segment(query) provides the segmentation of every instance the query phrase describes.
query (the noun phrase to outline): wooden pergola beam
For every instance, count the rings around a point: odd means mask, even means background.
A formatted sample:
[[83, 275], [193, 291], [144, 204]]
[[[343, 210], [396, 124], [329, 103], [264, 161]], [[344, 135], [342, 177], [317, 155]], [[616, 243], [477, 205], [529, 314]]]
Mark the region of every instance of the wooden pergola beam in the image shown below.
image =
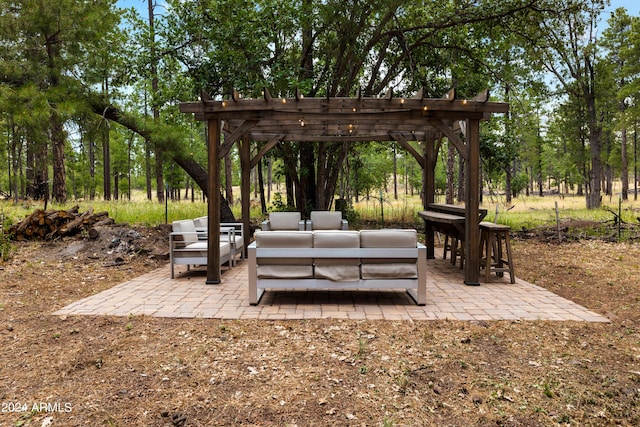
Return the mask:
[[342, 114], [352, 112], [361, 112], [424, 111], [427, 115], [435, 112], [439, 112], [464, 118], [464, 114], [476, 113], [503, 113], [508, 110], [505, 103], [472, 100], [417, 98], [317, 98], [271, 98], [265, 95], [265, 99], [243, 99], [236, 101], [214, 101], [189, 102], [180, 104], [180, 110], [184, 113], [202, 113], [206, 116], [213, 114], [222, 119], [230, 119], [234, 117], [239, 118], [246, 116], [254, 118], [257, 111], [263, 113], [270, 111], [290, 112], [299, 114], [312, 113]]
[[224, 141], [220, 148], [219, 153], [219, 158], [221, 159], [225, 157], [229, 152], [235, 142], [240, 138], [245, 135], [254, 127], [260, 122], [256, 120], [245, 120], [231, 132], [231, 134], [225, 136]]
[[403, 134], [398, 133], [394, 132], [390, 132], [390, 136], [396, 141], [407, 151], [412, 155], [423, 169], [426, 167], [426, 161], [424, 156], [419, 153], [414, 147], [410, 145], [408, 141]]
[[260, 150], [250, 161], [250, 169], [253, 169], [258, 163], [263, 156], [276, 145], [280, 142], [285, 135], [274, 135]]
[[468, 153], [464, 142], [459, 138], [458, 134], [453, 131], [453, 125], [447, 125], [440, 120], [433, 119], [429, 121], [432, 126], [442, 132], [453, 144], [464, 159], [468, 161]]

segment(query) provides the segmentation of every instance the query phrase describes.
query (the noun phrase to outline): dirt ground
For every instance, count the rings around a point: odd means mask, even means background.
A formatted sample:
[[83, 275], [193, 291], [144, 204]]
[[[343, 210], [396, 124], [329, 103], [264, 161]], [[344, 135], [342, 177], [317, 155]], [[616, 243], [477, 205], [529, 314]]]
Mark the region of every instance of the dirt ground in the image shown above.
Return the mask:
[[464, 322], [460, 321], [351, 321], [328, 319], [309, 321], [240, 321], [164, 319], [145, 317], [59, 317], [51, 315], [56, 309], [153, 269], [166, 262], [166, 230], [105, 227], [93, 242], [81, 237], [53, 243], [20, 243], [12, 259], [0, 266], [0, 426], [204, 426], [227, 425], [279, 426], [455, 426], [640, 425], [640, 245], [584, 240], [559, 243], [528, 233], [514, 240], [517, 275], [609, 317], [610, 324], [535, 321]]

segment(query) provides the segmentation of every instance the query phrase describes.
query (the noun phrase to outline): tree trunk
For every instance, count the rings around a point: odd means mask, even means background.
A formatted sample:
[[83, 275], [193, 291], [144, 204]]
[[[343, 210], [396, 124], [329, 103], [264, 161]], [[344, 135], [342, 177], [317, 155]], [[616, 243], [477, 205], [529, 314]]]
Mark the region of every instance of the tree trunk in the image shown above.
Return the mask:
[[634, 174], [633, 172], [634, 180], [634, 201], [638, 200], [637, 199], [638, 193], [638, 180], [637, 157], [637, 124], [634, 124], [634, 128], [633, 149], [633, 164]]
[[627, 138], [627, 131], [626, 127], [621, 130], [621, 187], [621, 196], [623, 200], [628, 200], [629, 186], [628, 156], [627, 151], [627, 147], [628, 143]]
[[26, 195], [36, 200], [43, 200], [47, 201], [49, 198], [49, 192], [47, 152], [48, 148], [46, 142], [31, 142], [27, 141], [27, 169], [26, 173], [27, 181], [27, 190]]
[[[65, 138], [63, 124], [63, 120], [58, 113], [56, 102], [51, 102], [50, 129], [50, 134], [52, 149], [53, 175], [53, 195], [56, 201], [60, 203], [65, 202], [67, 198], [66, 187], [66, 177], [64, 159]], [[57, 66], [57, 63], [60, 56], [60, 46], [59, 33], [57, 32], [52, 35], [46, 37], [45, 45], [47, 53], [47, 62], [49, 82], [48, 83], [50, 88], [58, 88], [60, 83], [60, 72]], [[48, 189], [45, 198], [45, 206], [48, 199]]]
[[161, 148], [156, 144], [155, 151], [155, 167], [156, 189], [156, 194], [158, 202], [160, 203], [164, 202], [164, 191], [163, 164], [163, 152]]
[[302, 212], [300, 205], [299, 206], [301, 200], [300, 193], [301, 184], [297, 172], [297, 154], [294, 150], [291, 143], [281, 144], [283, 152], [283, 157], [285, 168], [285, 179], [286, 189], [287, 205], [293, 208], [297, 207], [300, 212]]
[[89, 167], [90, 182], [89, 183], [89, 199], [93, 201], [95, 198], [95, 167], [96, 163], [95, 152], [95, 147], [96, 145], [93, 137], [89, 137], [88, 145]]
[[537, 167], [537, 177], [538, 193], [540, 197], [544, 197], [544, 192], [543, 188], [544, 184], [543, 179], [543, 165], [542, 161], [543, 161], [542, 157], [543, 155], [542, 138], [540, 134], [540, 128], [538, 125], [538, 134], [536, 140], [536, 145]]
[[316, 168], [318, 168], [317, 175], [325, 173], [321, 170], [327, 166], [324, 162], [326, 159], [326, 148], [327, 144], [323, 142], [318, 143], [318, 161], [316, 162], [313, 143], [299, 143], [299, 156], [300, 160], [299, 173], [299, 189], [296, 193], [298, 208], [303, 218], [307, 217], [310, 210], [316, 209], [325, 209], [324, 207], [318, 206], [317, 201], [318, 197], [324, 197], [318, 194], [317, 187], [320, 183], [316, 181]]
[[273, 160], [271, 156], [267, 160], [267, 191], [266, 200], [269, 204], [271, 200], [271, 194], [273, 182]]
[[102, 134], [103, 158], [103, 196], [104, 200], [111, 200], [111, 171], [110, 148], [110, 143], [109, 128], [108, 123], [106, 120], [101, 123], [102, 129], [101, 136]]
[[267, 207], [265, 198], [263, 170], [262, 166], [263, 158], [261, 158], [258, 162], [257, 166], [258, 184], [257, 186], [259, 190], [261, 206], [261, 211], [265, 216], [267, 212]]
[[[157, 70], [157, 60], [155, 46], [154, 6], [153, 0], [148, 0], [148, 9], [149, 27], [151, 67], [151, 80], [152, 92], [151, 96], [152, 102], [151, 101], [154, 123], [158, 124], [160, 120], [160, 114], [158, 106], [159, 88], [159, 82]], [[156, 193], [159, 204], [164, 202], [164, 195], [163, 160], [163, 149], [156, 143], [154, 147], [155, 155], [155, 165]]]
[[65, 139], [63, 125], [62, 121], [57, 113], [54, 111], [51, 117], [52, 146], [53, 162], [53, 198], [59, 203], [64, 203], [67, 199], [66, 181], [65, 160]]
[[233, 195], [233, 187], [232, 160], [229, 152], [224, 158], [225, 182], [225, 188], [226, 198], [229, 203], [233, 204], [234, 200]]
[[114, 181], [113, 196], [114, 200], [118, 201], [119, 199], [119, 174], [118, 172], [114, 172]]
[[447, 158], [446, 181], [446, 185], [445, 198], [447, 204], [453, 204], [455, 195], [455, 160], [456, 150], [453, 144], [449, 141], [447, 145], [448, 147]]
[[458, 162], [459, 166], [458, 175], [458, 186], [457, 197], [458, 201], [462, 202], [466, 200], [465, 195], [465, 166], [466, 166], [464, 158], [462, 156], [458, 156]]
[[[7, 163], [11, 166], [9, 167], [10, 193], [17, 204], [20, 195], [18, 182], [23, 177], [18, 172], [22, 164], [20, 156], [21, 150], [17, 150], [20, 143], [20, 139], [16, 133], [15, 125], [12, 125], [10, 135], [10, 161]], [[13, 179], [11, 179], [11, 171], [13, 171]]]
[[393, 154], [393, 176], [394, 196], [394, 200], [398, 200], [398, 189], [397, 168], [397, 151], [396, 142], [392, 142]]
[[511, 183], [512, 179], [512, 168], [511, 163], [509, 163], [505, 171], [505, 192], [506, 200], [505, 198], [506, 203], [511, 203], [512, 199], [512, 187]]
[[148, 138], [145, 138], [145, 183], [147, 198], [150, 202], [152, 199], [152, 186], [151, 173], [152, 175], [151, 168], [151, 153], [150, 146], [151, 144]]
[[595, 94], [593, 89], [595, 80], [594, 73], [589, 61], [587, 61], [587, 67], [590, 71], [590, 82], [589, 87], [585, 89], [585, 97], [587, 109], [589, 132], [589, 139], [591, 155], [591, 164], [590, 187], [587, 196], [586, 204], [588, 209], [598, 209], [601, 205], [601, 185], [602, 173], [601, 150], [602, 146], [601, 139], [601, 130], [598, 125], [595, 98]]

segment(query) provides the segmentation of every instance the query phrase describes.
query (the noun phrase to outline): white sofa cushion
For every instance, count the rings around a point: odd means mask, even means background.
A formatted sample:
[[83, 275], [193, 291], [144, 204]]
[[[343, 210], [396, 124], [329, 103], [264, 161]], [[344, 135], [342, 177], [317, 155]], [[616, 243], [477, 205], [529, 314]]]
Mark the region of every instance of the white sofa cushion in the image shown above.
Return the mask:
[[196, 228], [193, 220], [189, 219], [190, 220], [180, 220], [172, 222], [172, 231], [175, 233], [182, 233], [180, 234], [174, 235], [175, 247], [179, 248], [183, 247], [187, 245], [187, 243], [178, 243], [181, 242], [196, 242], [199, 240]]
[[[257, 260], [257, 278], [313, 278], [313, 258], [271, 258], [259, 257]], [[282, 248], [295, 250], [295, 248], [313, 248], [313, 233], [305, 231], [257, 231], [255, 234], [256, 248]]]
[[414, 279], [418, 277], [417, 268], [416, 263], [389, 262], [391, 263], [364, 264], [361, 265], [361, 271], [362, 279]]
[[273, 212], [269, 214], [269, 229], [274, 231], [279, 230], [299, 230], [300, 224], [301, 216], [300, 212]]
[[257, 265], [257, 277], [261, 279], [307, 279], [313, 277], [313, 266], [291, 265]]
[[[189, 243], [184, 247], [174, 250], [174, 257], [179, 258], [186, 258], [201, 257], [206, 258], [208, 250], [208, 245], [206, 241], [197, 241], [199, 242]], [[231, 248], [229, 243], [221, 240], [220, 245], [220, 256], [221, 258], [230, 254], [230, 250]]]
[[312, 211], [310, 215], [311, 224], [312, 230], [342, 230], [342, 216], [341, 212], [329, 211]]
[[[401, 278], [412, 279], [417, 278], [417, 266], [415, 258], [404, 259], [400, 258], [363, 258], [361, 261], [361, 275], [362, 279], [382, 279]], [[395, 230], [385, 229], [387, 230], [360, 230], [360, 243], [362, 248], [417, 248], [417, 234], [416, 230], [409, 229]]]
[[194, 224], [197, 229], [207, 229], [208, 227], [208, 216], [204, 216], [193, 219]]
[[[319, 279], [327, 279], [335, 281], [356, 281], [360, 279], [359, 259], [343, 258], [315, 258], [315, 271], [314, 276]], [[333, 231], [324, 230], [313, 232], [313, 244], [314, 248], [360, 248], [360, 239], [358, 231]]]

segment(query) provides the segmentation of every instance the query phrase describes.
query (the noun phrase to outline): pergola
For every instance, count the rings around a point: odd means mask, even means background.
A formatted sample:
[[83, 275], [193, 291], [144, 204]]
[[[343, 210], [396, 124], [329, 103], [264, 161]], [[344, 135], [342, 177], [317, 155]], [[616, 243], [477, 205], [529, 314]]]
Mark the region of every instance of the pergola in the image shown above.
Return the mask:
[[[488, 90], [471, 99], [455, 99], [455, 90], [451, 91], [442, 98], [424, 98], [422, 90], [411, 98], [395, 97], [390, 90], [385, 97], [346, 97], [306, 98], [297, 91], [295, 98], [273, 98], [265, 88], [261, 99], [242, 99], [235, 90], [229, 100], [214, 100], [203, 92], [200, 101], [180, 103], [180, 112], [193, 114], [197, 120], [208, 122], [208, 225], [209, 233], [208, 260], [218, 260], [220, 256], [219, 242], [220, 236], [220, 161], [237, 142], [239, 147], [242, 176], [241, 186], [242, 216], [245, 230], [250, 230], [250, 171], [268, 151], [282, 141], [312, 142], [329, 141], [349, 142], [362, 141], [396, 142], [410, 153], [423, 169], [424, 208], [435, 200], [435, 168], [438, 152], [444, 136], [451, 141], [466, 162], [466, 218], [477, 218], [479, 214], [480, 170], [479, 122], [490, 118], [492, 113], [507, 113], [509, 107], [507, 103], [489, 102]], [[466, 221], [465, 236], [465, 283], [471, 285], [478, 284], [480, 264], [479, 226], [477, 221]], [[206, 284], [218, 284], [221, 280], [220, 262], [208, 262]], [[261, 150], [251, 157], [250, 141], [265, 141]], [[427, 234], [428, 257], [433, 258], [433, 233]], [[411, 146], [410, 141], [420, 141], [422, 153]], [[249, 242], [249, 233], [245, 233], [245, 247]]]

